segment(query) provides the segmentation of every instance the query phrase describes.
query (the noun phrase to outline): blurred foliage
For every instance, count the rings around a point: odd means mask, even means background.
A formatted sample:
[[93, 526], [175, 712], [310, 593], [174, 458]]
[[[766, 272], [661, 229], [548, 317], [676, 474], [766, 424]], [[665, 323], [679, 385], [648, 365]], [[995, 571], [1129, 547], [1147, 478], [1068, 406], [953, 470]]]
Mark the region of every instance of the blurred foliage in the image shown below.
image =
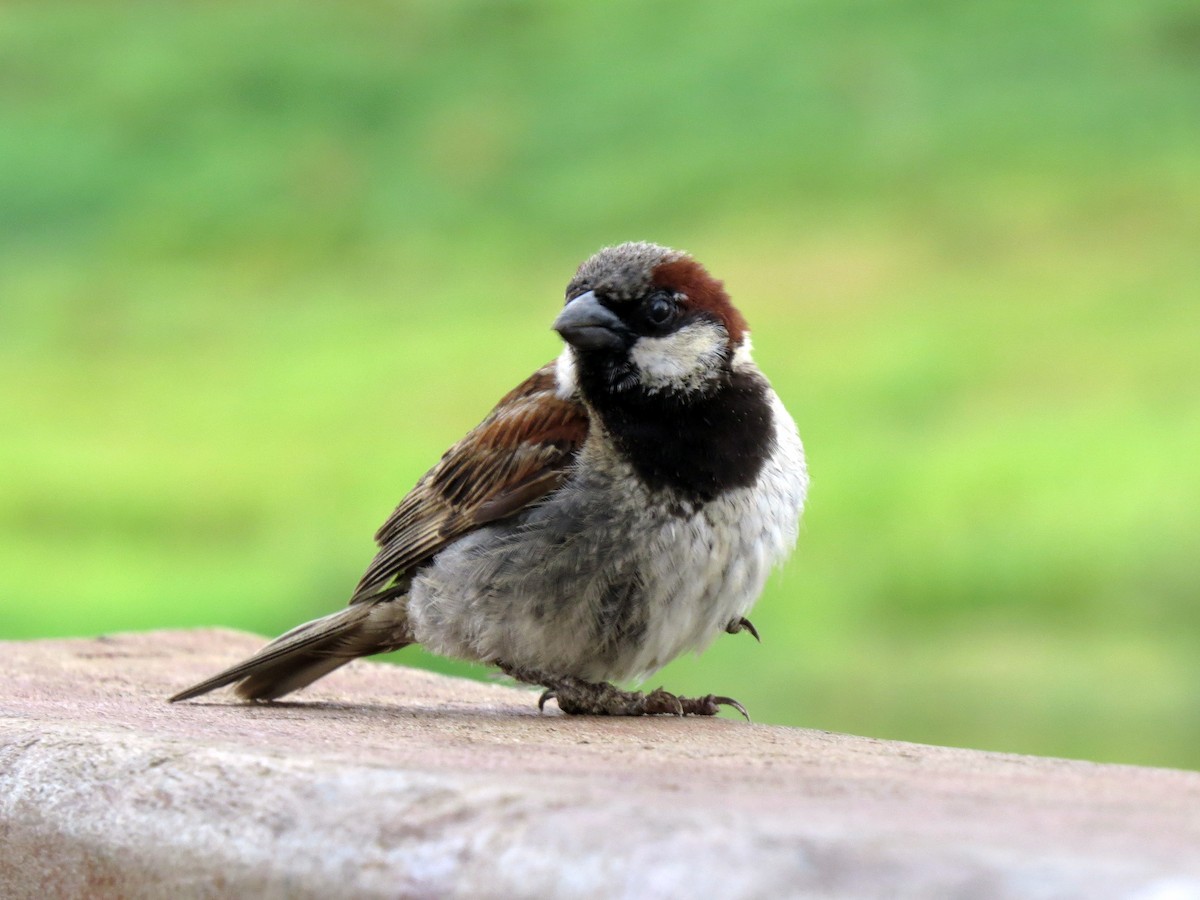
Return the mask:
[[[219, 624], [272, 634], [340, 605], [371, 554], [370, 534], [413, 481], [514, 382], [558, 351], [548, 326], [575, 264], [603, 244], [638, 237], [689, 248], [724, 279], [755, 327], [756, 355], [801, 424], [815, 480], [799, 551], [753, 614], [765, 642], [724, 636], [703, 656], [673, 663], [653, 683], [738, 696], [759, 719], [910, 740], [1200, 768], [1200, 6], [1181, 0], [982, 4], [937, 2], [561, 2], [127, 3], [6, 3], [0, 22], [0, 638]], [[487, 672], [408, 651], [400, 660], [481, 677]]]

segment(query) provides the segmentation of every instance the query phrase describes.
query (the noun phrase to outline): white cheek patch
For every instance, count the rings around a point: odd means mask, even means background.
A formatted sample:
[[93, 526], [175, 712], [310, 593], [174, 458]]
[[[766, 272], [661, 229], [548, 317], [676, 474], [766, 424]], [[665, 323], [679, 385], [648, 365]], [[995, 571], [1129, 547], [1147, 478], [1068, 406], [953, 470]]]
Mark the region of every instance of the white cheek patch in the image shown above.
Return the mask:
[[577, 387], [576, 365], [573, 348], [566, 346], [557, 358], [555, 368], [556, 396], [564, 400], [568, 400], [576, 393]]
[[752, 357], [752, 347], [751, 338], [749, 332], [745, 332], [741, 341], [735, 349], [732, 361], [732, 367], [736, 370], [743, 370], [754, 365]]
[[652, 391], [668, 389], [686, 392], [699, 390], [720, 374], [721, 364], [727, 353], [727, 336], [723, 328], [713, 322], [698, 322], [686, 326], [671, 334], [660, 337], [640, 337], [630, 351], [630, 361], [637, 369], [641, 386]]

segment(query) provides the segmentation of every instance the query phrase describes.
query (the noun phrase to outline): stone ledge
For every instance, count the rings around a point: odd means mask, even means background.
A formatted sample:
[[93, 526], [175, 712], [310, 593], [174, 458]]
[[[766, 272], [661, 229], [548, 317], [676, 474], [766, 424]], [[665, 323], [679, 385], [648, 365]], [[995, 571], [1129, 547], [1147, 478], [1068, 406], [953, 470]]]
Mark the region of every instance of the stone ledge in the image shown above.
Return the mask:
[[170, 707], [164, 697], [256, 648], [262, 640], [242, 633], [210, 630], [0, 644], [0, 897], [438, 896], [535, 897], [818, 896], [1137, 897], [1147, 900], [1200, 899], [1200, 774], [912, 745], [722, 719], [591, 719], [538, 714], [531, 692], [368, 662], [354, 663], [290, 701], [267, 706], [236, 705], [224, 694]]

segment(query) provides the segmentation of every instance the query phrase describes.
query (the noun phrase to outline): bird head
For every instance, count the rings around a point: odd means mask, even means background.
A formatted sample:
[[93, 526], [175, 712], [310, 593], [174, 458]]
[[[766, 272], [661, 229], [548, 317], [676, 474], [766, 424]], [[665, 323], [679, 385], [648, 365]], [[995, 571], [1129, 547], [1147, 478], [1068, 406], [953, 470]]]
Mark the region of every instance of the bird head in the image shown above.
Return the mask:
[[552, 326], [570, 347], [564, 357], [569, 381], [577, 378], [586, 395], [600, 391], [612, 395], [638, 391], [648, 396], [661, 393], [682, 397], [707, 393], [727, 379], [739, 350], [748, 350], [747, 322], [732, 304], [722, 284], [686, 253], [649, 243], [636, 242], [604, 248], [583, 263], [566, 289], [566, 305]]

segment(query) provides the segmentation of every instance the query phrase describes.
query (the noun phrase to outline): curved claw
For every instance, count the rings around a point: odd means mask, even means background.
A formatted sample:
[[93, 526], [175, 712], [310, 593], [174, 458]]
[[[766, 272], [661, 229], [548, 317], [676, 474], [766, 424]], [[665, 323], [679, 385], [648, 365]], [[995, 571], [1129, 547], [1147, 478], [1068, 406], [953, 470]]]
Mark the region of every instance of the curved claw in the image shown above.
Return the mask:
[[557, 693], [552, 689], [547, 689], [539, 696], [538, 703], [539, 712], [544, 712], [545, 703], [549, 700], [553, 699], [557, 699]]
[[749, 632], [757, 642], [761, 644], [761, 639], [754, 625], [746, 617], [742, 617], [730, 622], [726, 628], [726, 632], [732, 634], [737, 634], [744, 630]]
[[733, 698], [721, 696], [712, 696], [711, 701], [717, 705], [728, 705], [735, 709], [744, 717], [747, 722], [751, 722], [751, 718], [743, 705]]

